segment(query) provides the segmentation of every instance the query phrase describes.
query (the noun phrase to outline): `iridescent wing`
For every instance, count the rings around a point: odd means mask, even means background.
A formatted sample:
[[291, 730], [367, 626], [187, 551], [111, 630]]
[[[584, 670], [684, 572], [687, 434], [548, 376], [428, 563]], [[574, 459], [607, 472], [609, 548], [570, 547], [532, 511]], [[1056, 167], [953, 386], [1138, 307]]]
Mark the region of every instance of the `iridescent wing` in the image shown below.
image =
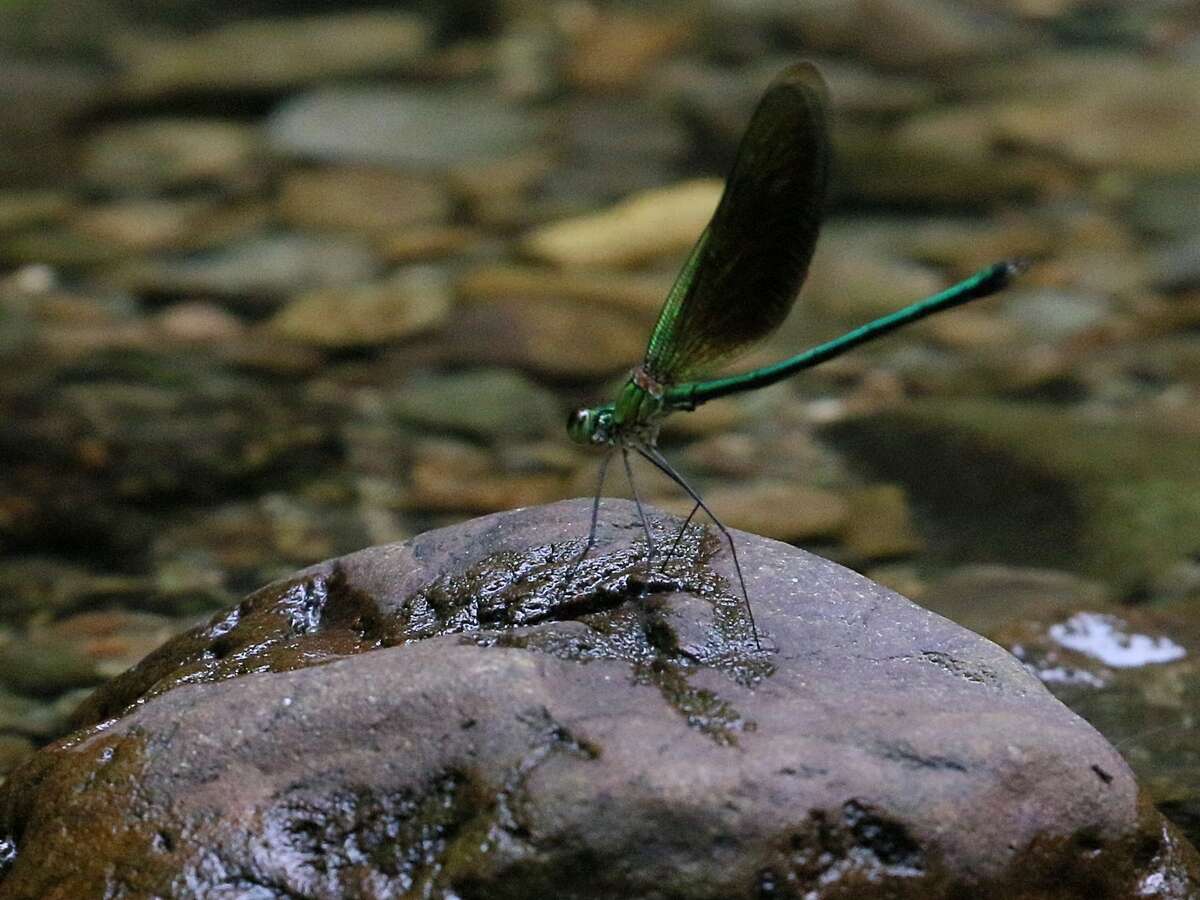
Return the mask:
[[824, 207], [830, 155], [826, 117], [829, 93], [821, 76], [811, 64], [801, 63], [788, 68], [773, 81], [756, 108], [744, 135], [719, 205], [671, 290], [651, 336], [644, 364], [647, 371], [664, 385], [688, 381], [728, 361], [777, 328], [786, 317], [804, 278], [813, 252]]

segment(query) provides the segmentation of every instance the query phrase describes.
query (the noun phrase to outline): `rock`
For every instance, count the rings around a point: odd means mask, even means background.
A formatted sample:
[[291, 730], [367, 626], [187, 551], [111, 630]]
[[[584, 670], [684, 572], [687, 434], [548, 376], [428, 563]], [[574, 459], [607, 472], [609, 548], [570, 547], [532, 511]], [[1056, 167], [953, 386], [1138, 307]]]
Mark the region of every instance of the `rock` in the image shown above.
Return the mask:
[[880, 476], [903, 484], [916, 504], [933, 513], [927, 520], [930, 549], [951, 560], [969, 543], [972, 555], [1019, 565], [1068, 569], [1108, 581], [1126, 590], [1139, 588], [1195, 550], [1195, 529], [1184, 523], [1200, 522], [1200, 478], [1195, 465], [1195, 435], [1161, 417], [1143, 420], [1098, 418], [1052, 406], [1001, 401], [931, 400], [908, 402], [894, 411], [835, 423], [823, 432], [845, 453]]
[[899, 237], [889, 222], [873, 229], [858, 222], [853, 226], [836, 221], [823, 230], [803, 291], [804, 301], [848, 324], [858, 324], [893, 311], [943, 289], [948, 281], [929, 268], [905, 259], [894, 245]]
[[99, 574], [86, 568], [49, 557], [26, 556], [6, 559], [0, 570], [0, 614], [8, 625], [22, 625], [35, 616], [58, 616], [75, 610], [115, 603], [130, 604], [153, 590], [149, 580], [140, 576], [109, 574]]
[[634, 195], [601, 212], [542, 226], [529, 233], [522, 242], [522, 250], [535, 258], [560, 266], [629, 266], [667, 255], [679, 254], [691, 248], [710, 219], [722, 192], [723, 182], [713, 179], [698, 179]]
[[1155, 254], [1150, 264], [1149, 280], [1155, 287], [1168, 292], [1179, 292], [1192, 289], [1200, 288], [1200, 233], [1194, 233], [1172, 242]]
[[586, 91], [606, 91], [626, 89], [639, 85], [653, 67], [688, 44], [696, 35], [696, 23], [691, 16], [681, 15], [680, 9], [654, 13], [612, 10], [606, 10], [601, 14], [591, 16], [572, 32], [572, 47], [568, 54], [568, 74], [574, 85]]
[[[1015, 101], [996, 111], [995, 126], [1006, 141], [1024, 149], [1058, 155], [1086, 168], [1097, 169], [1127, 169], [1146, 174], [1187, 173], [1200, 166], [1200, 125], [1191, 113], [1200, 103], [1200, 65], [1195, 63], [1150, 65], [1141, 63], [1117, 68], [1072, 90], [1052, 92], [1041, 86], [1031, 98]], [[1064, 121], [1075, 123], [1073, 128], [1061, 128]]]
[[1195, 210], [1200, 208], [1200, 179], [1194, 172], [1147, 178], [1140, 181], [1130, 198], [1129, 215], [1132, 224], [1141, 229], [1156, 235], [1181, 238], [1195, 230], [1196, 226]]
[[390, 72], [410, 65], [425, 52], [428, 41], [428, 29], [422, 19], [406, 12], [364, 11], [321, 16], [236, 21], [191, 37], [171, 39], [126, 39], [119, 41], [114, 54], [124, 68], [122, 87], [134, 96], [204, 91], [272, 92], [339, 76]]
[[922, 549], [924, 545], [914, 526], [906, 493], [899, 485], [882, 484], [855, 490], [847, 499], [849, 509], [846, 524], [839, 537], [847, 550], [859, 559], [878, 560], [910, 555]]
[[55, 638], [70, 643], [81, 656], [92, 661], [99, 676], [115, 677], [135, 664], [180, 631], [180, 625], [158, 614], [109, 610], [78, 613], [53, 623], [46, 631]]
[[[647, 579], [633, 507], [609, 501], [602, 509], [600, 543], [563, 590], [579, 545], [561, 540], [587, 531], [589, 501], [498, 515], [328, 562], [272, 585], [169, 644], [94, 695], [79, 711], [81, 731], [35, 754], [0, 787], [0, 832], [9, 837], [0, 898], [112, 892], [170, 897], [239, 894], [491, 896], [754, 897], [880, 897], [993, 897], [1126, 898], [1151, 884], [1154, 897], [1187, 899], [1200, 884], [1200, 858], [1139, 796], [1131, 772], [1114, 749], [1004, 651], [851, 572], [792, 548], [741, 534], [740, 554], [767, 649], [755, 649], [729, 557], [711, 533], [690, 530], [674, 566]], [[93, 840], [78, 840], [78, 821], [88, 821]], [[678, 526], [656, 520], [660, 536]]]
[[295, 298], [280, 310], [266, 325], [277, 336], [302, 343], [329, 348], [384, 345], [441, 326], [449, 317], [453, 300], [448, 278], [442, 270], [429, 266], [410, 266], [396, 272], [385, 280], [346, 287], [318, 289]]
[[[848, 514], [847, 501], [833, 492], [797, 483], [771, 479], [760, 479], [743, 485], [717, 486], [701, 493], [706, 503], [728, 527], [751, 531], [783, 541], [810, 540], [835, 535], [845, 526]], [[666, 501], [656, 498], [656, 502], [682, 515], [691, 510], [693, 503], [684, 495]]]
[[418, 87], [408, 88], [323, 88], [287, 101], [273, 112], [265, 125], [272, 150], [285, 156], [331, 162], [433, 168], [475, 165], [512, 157], [541, 139], [543, 128], [536, 116], [510, 108], [488, 92], [451, 88]]
[[471, 299], [483, 299], [537, 297], [605, 306], [641, 314], [651, 324], [656, 319], [670, 289], [674, 276], [657, 273], [627, 272], [596, 270], [564, 270], [507, 263], [491, 263], [467, 271], [457, 282], [456, 287], [461, 295]]
[[107, 272], [106, 277], [114, 283], [129, 290], [162, 294], [203, 294], [243, 298], [263, 302], [276, 302], [281, 296], [324, 287], [342, 287], [372, 278], [378, 271], [379, 263], [368, 246], [351, 237], [321, 237], [298, 234], [278, 234], [254, 238], [209, 253], [150, 257], [132, 261]]
[[413, 226], [393, 233], [378, 243], [379, 252], [388, 262], [401, 263], [427, 261], [461, 254], [484, 239], [482, 234], [470, 228], [459, 226], [432, 226]]
[[65, 218], [74, 203], [67, 193], [51, 189], [36, 190], [0, 190], [0, 233], [20, 230], [28, 227], [60, 221]]
[[[108, 92], [107, 78], [94, 67], [63, 59], [60, 52], [37, 54], [0, 52], [0, 185], [59, 186], [76, 165], [77, 145], [73, 132], [80, 120], [104, 101]], [[28, 17], [32, 10], [14, 10], [15, 15]], [[6, 24], [0, 20], [0, 31]]]
[[35, 748], [33, 743], [27, 738], [14, 735], [0, 735], [0, 777], [5, 776], [31, 755]]
[[1059, 697], [1114, 742], [1139, 777], [1147, 794], [1164, 814], [1179, 824], [1193, 841], [1200, 837], [1200, 746], [1193, 698], [1200, 687], [1200, 630], [1196, 626], [1193, 604], [1186, 602], [1139, 607], [1090, 606], [1067, 596], [1055, 603], [1049, 597], [1040, 609], [1026, 609], [989, 630], [989, 636], [1018, 656]]
[[555, 394], [535, 384], [518, 373], [503, 369], [485, 369], [459, 373], [413, 376], [388, 393], [387, 406], [389, 413], [405, 423], [426, 431], [450, 432], [467, 435], [486, 441], [535, 437], [558, 433], [563, 427], [565, 415]]
[[238, 317], [214, 304], [201, 302], [182, 302], [167, 307], [155, 316], [155, 324], [159, 333], [167, 340], [175, 343], [208, 345], [213, 344], [224, 345], [241, 340], [247, 333], [247, 328]]
[[0, 682], [6, 689], [22, 694], [38, 697], [53, 697], [75, 687], [93, 686], [104, 680], [93, 660], [87, 657], [74, 642], [46, 633], [34, 633], [0, 642]]
[[291, 171], [283, 180], [279, 196], [280, 215], [286, 223], [300, 230], [343, 230], [384, 237], [417, 225], [428, 225], [445, 221], [451, 211], [451, 200], [446, 190], [433, 180], [382, 169], [349, 167], [327, 169]]
[[421, 346], [397, 351], [397, 359], [405, 366], [443, 364], [510, 366], [556, 378], [580, 379], [609, 376], [628, 369], [643, 356], [648, 333], [644, 322], [611, 310], [565, 305], [559, 301], [531, 297], [523, 299], [499, 299], [461, 303], [455, 310], [454, 328], [423, 342]]
[[991, 634], [1013, 622], [1042, 618], [1048, 609], [1073, 608], [1108, 610], [1115, 605], [1110, 590], [1102, 584], [1064, 571], [977, 564], [960, 567], [931, 585], [919, 598], [922, 605], [980, 633]]
[[191, 248], [198, 232], [206, 231], [215, 211], [215, 205], [204, 200], [190, 199], [181, 201], [163, 198], [120, 200], [82, 210], [72, 220], [72, 230], [86, 237], [116, 245], [125, 250], [137, 252]]
[[198, 185], [237, 186], [256, 178], [255, 167], [259, 155], [258, 138], [250, 126], [224, 119], [166, 118], [108, 125], [93, 135], [83, 148], [82, 177], [94, 186], [115, 192], [147, 193], [167, 189]]
[[448, 439], [426, 439], [418, 442], [409, 468], [407, 490], [397, 503], [403, 508], [415, 512], [452, 513], [456, 514], [490, 512], [548, 502], [563, 495], [566, 481], [561, 473], [554, 471], [505, 471], [496, 457], [477, 446]]

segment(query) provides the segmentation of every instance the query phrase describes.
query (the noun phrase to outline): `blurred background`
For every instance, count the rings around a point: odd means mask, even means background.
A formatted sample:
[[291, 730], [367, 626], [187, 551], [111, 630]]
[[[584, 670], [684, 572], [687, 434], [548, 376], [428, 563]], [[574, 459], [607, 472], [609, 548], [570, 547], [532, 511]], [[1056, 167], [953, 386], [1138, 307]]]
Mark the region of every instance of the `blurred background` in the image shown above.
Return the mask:
[[[1200, 837], [1200, 181], [1200, 7], [1189, 0], [719, 0], [635, 3], [468, 0], [392, 4], [205, 0], [0, 0], [0, 774], [65, 729], [79, 697], [174, 634], [264, 583], [315, 561], [484, 513], [592, 493], [597, 456], [566, 441], [563, 424], [574, 405], [606, 399], [636, 361], [677, 269], [713, 209], [742, 128], [771, 75], [799, 57], [817, 61], [832, 88], [836, 171], [828, 216], [809, 281], [788, 324], [744, 366], [773, 361], [928, 294], [1000, 257], [1026, 255], [1036, 264], [1008, 293], [928, 321], [786, 384], [672, 418], [661, 444], [728, 524], [798, 544], [853, 567], [1008, 647], [1123, 750], [1163, 812]], [[645, 471], [641, 490], [664, 509], [687, 510], [669, 485]]]

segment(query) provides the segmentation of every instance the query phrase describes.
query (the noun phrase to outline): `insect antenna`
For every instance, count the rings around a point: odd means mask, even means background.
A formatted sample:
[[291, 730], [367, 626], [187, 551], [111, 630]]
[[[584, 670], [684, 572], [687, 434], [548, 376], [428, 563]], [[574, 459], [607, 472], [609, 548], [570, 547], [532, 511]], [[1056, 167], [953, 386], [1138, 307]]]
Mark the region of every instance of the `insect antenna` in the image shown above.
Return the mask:
[[715, 515], [699, 495], [656, 448], [651, 446], [634, 446], [637, 452], [685, 491], [700, 509], [704, 511], [725, 537], [730, 549], [731, 556], [738, 579], [756, 647], [762, 649], [757, 628], [732, 535], [726, 527]]

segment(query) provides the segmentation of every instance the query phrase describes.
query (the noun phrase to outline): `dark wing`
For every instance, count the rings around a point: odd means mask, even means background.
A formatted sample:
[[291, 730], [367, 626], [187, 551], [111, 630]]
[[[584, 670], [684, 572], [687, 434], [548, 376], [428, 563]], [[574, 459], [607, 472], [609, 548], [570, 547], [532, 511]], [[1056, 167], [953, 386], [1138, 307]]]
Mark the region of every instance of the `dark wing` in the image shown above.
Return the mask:
[[775, 330], [784, 320], [805, 277], [815, 244], [824, 207], [830, 155], [826, 117], [828, 90], [814, 66], [802, 62], [785, 70], [771, 83], [751, 118], [717, 209], [672, 288], [651, 336], [644, 365], [653, 378], [667, 384], [681, 383], [718, 366]]

